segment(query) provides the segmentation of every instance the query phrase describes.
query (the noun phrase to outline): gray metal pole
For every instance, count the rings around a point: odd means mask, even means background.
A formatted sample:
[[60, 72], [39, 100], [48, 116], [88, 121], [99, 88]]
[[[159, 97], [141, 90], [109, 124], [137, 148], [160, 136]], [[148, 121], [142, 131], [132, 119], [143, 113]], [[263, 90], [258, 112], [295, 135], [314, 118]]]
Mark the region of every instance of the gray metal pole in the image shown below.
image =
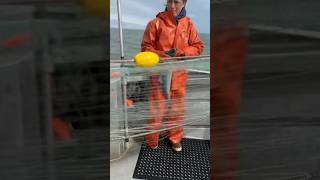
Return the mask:
[[122, 76], [121, 79], [122, 88], [123, 96], [123, 103], [124, 107], [123, 105], [124, 120], [125, 140], [125, 150], [127, 150], [128, 146], [129, 139], [128, 126], [128, 113], [127, 109], [128, 109], [127, 103], [126, 99], [127, 101], [127, 80], [125, 76]]
[[121, 0], [117, 0], [117, 4], [118, 16], [118, 23], [119, 31], [120, 43], [121, 59], [124, 59], [124, 54], [123, 41], [122, 26], [122, 20], [121, 5]]
[[[127, 89], [126, 88], [127, 84], [126, 77], [122, 76], [122, 89], [123, 93], [124, 111], [124, 121], [125, 137], [125, 148], [127, 151], [129, 139], [128, 130], [128, 125], [127, 108], [128, 108], [126, 102], [127, 95], [126, 94]], [[121, 0], [117, 0], [118, 19], [119, 34], [120, 40], [121, 60], [124, 60], [124, 53], [123, 42], [122, 25], [122, 21], [121, 4]]]

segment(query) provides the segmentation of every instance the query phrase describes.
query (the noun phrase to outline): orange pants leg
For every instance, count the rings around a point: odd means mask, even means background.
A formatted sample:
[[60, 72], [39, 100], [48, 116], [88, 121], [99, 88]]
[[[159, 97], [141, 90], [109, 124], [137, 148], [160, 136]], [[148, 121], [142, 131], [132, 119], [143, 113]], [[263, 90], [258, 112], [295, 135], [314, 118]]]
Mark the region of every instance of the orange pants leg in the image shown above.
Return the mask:
[[165, 103], [165, 98], [160, 87], [159, 76], [155, 75], [154, 75], [150, 77], [150, 85], [151, 85], [149, 101], [150, 116], [147, 122], [147, 130], [156, 131], [158, 132], [156, 132], [148, 134], [145, 136], [147, 145], [152, 148], [154, 148], [158, 146], [158, 141], [160, 133], [158, 130], [160, 129], [163, 118], [167, 110]]
[[168, 126], [178, 126], [180, 127], [173, 128], [168, 130], [169, 138], [169, 140], [173, 143], [180, 143], [184, 133], [183, 132], [183, 125], [185, 113], [185, 96], [186, 92], [187, 76], [187, 72], [185, 71], [180, 71], [176, 72], [173, 72], [172, 79], [172, 83], [170, 93], [170, 99], [171, 105], [168, 114]]

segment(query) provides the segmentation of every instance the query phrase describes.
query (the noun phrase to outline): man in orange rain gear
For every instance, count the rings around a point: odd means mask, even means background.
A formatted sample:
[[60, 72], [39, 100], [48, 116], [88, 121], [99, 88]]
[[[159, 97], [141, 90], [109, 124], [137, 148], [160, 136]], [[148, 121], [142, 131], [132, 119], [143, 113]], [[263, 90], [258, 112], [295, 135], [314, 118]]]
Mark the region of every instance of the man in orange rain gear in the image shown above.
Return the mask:
[[[155, 19], [151, 20], [146, 27], [141, 45], [141, 51], [149, 51], [157, 53], [160, 57], [183, 56], [196, 56], [201, 54], [203, 50], [203, 44], [198, 35], [197, 31], [190, 18], [186, 17], [186, 12], [185, 7], [187, 0], [167, 0], [166, 9], [164, 12], [159, 12]], [[187, 70], [177, 70], [172, 73], [171, 84], [169, 95], [170, 101], [171, 99], [170, 107], [167, 107], [165, 103], [165, 98], [161, 89], [159, 79], [159, 75], [151, 75], [150, 79], [151, 91], [149, 100], [150, 102], [150, 112], [151, 116], [147, 123], [149, 130], [159, 130], [163, 119], [167, 112], [169, 124], [176, 126], [179, 125], [179, 127], [168, 129], [168, 135], [170, 142], [171, 140], [173, 150], [178, 151], [182, 151], [181, 141], [183, 134], [182, 124], [185, 111], [184, 106], [184, 99], [186, 91], [187, 77]], [[153, 149], [158, 147], [159, 132], [155, 132], [146, 136], [147, 145]]]

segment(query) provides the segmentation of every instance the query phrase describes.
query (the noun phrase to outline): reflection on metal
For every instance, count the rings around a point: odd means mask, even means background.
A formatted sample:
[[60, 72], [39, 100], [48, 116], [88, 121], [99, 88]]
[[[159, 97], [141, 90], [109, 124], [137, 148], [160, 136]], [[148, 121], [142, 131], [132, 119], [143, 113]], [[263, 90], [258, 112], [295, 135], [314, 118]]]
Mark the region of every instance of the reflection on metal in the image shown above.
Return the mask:
[[268, 31], [273, 33], [277, 33], [287, 35], [292, 35], [305, 37], [309, 38], [320, 39], [320, 32], [318, 31], [311, 30], [307, 30], [295, 28], [287, 28], [276, 26], [269, 26], [265, 25], [255, 24], [254, 25], [250, 25], [249, 28], [255, 30]]

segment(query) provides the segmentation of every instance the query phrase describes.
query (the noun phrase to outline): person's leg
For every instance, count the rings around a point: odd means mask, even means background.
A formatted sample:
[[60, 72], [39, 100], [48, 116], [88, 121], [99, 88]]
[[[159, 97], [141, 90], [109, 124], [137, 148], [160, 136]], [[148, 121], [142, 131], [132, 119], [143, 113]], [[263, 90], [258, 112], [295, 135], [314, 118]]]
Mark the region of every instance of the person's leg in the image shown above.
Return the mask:
[[150, 78], [150, 92], [149, 103], [150, 115], [148, 118], [147, 125], [146, 129], [149, 130], [153, 131], [157, 131], [157, 132], [152, 133], [148, 134], [145, 136], [147, 145], [153, 149], [157, 147], [158, 145], [158, 141], [160, 133], [158, 130], [159, 130], [162, 122], [162, 120], [166, 111], [165, 98], [163, 94], [160, 86], [159, 77], [158, 75], [152, 75]]
[[173, 126], [179, 126], [180, 127], [173, 128], [168, 130], [168, 132], [169, 140], [174, 144], [178, 144], [180, 143], [183, 136], [183, 127], [182, 127], [184, 119], [185, 113], [185, 99], [187, 79], [187, 71], [182, 70], [184, 71], [181, 71], [173, 72], [172, 79], [172, 81], [170, 93], [170, 102], [171, 102], [169, 111], [168, 116], [168, 127]]

